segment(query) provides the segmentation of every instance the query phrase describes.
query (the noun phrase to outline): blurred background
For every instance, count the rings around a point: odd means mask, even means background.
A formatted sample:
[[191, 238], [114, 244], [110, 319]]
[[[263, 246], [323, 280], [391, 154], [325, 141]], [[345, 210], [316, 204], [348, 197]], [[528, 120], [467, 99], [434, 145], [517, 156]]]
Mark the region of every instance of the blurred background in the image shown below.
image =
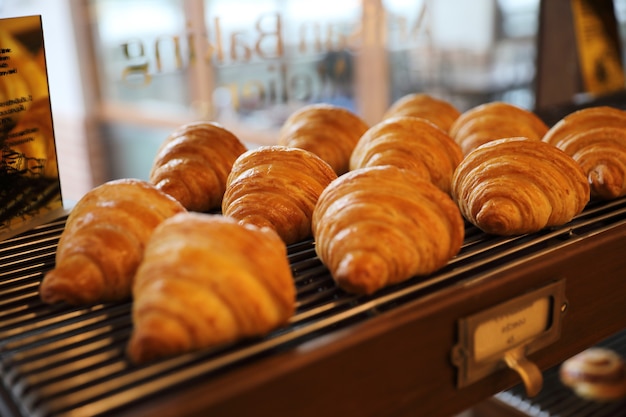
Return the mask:
[[[334, 0], [52, 0], [0, 0], [0, 17], [42, 15], [51, 101], [64, 200], [76, 200], [92, 187], [110, 179], [129, 177], [146, 179], [158, 146], [178, 125], [195, 120], [216, 120], [239, 136], [249, 147], [275, 143], [277, 130], [288, 115], [302, 105], [317, 102], [330, 102], [349, 108], [373, 125], [393, 101], [411, 92], [426, 92], [450, 101], [462, 111], [486, 101], [502, 100], [530, 109], [536, 108], [536, 67], [540, 0]], [[621, 38], [626, 21], [626, 2], [614, 1]]]

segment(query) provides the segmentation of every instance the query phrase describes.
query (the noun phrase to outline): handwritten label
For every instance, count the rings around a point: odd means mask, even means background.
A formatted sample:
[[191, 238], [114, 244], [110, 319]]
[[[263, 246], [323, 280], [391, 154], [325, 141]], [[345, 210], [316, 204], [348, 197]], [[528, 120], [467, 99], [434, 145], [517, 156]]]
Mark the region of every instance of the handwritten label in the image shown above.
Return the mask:
[[478, 362], [497, 354], [505, 352], [539, 335], [545, 331], [549, 325], [550, 309], [550, 298], [546, 297], [536, 300], [527, 306], [508, 314], [503, 314], [488, 320], [478, 325], [475, 330], [474, 339], [474, 359]]

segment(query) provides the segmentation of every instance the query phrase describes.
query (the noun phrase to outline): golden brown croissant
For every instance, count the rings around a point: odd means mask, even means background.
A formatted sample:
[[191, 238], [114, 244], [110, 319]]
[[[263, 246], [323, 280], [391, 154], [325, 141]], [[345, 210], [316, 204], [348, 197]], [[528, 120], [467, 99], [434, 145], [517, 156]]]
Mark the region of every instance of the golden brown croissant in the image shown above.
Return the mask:
[[349, 170], [349, 162], [350, 156], [361, 135], [370, 127], [361, 118], [349, 110], [341, 107], [329, 104], [312, 104], [304, 107], [292, 114], [284, 123], [279, 133], [278, 145], [299, 148], [307, 150], [315, 154], [328, 163], [339, 176]]
[[295, 311], [295, 287], [284, 243], [272, 229], [239, 224], [234, 220], [220, 215], [189, 212], [177, 215], [163, 222], [155, 231], [146, 248], [145, 256], [137, 272], [133, 288], [132, 318], [134, 326], [127, 350], [131, 359], [137, 363], [236, 341], [243, 338], [262, 336], [287, 322]]
[[58, 244], [55, 267], [45, 275], [40, 288], [41, 299], [47, 303], [66, 302], [70, 304], [86, 304], [122, 300], [130, 296], [133, 277], [142, 258], [145, 245], [155, 227], [165, 219], [185, 210], [178, 202], [146, 181], [131, 179], [108, 181], [85, 194], [76, 204], [70, 213]]
[[467, 155], [470, 151], [483, 144], [496, 139], [515, 137], [525, 137], [532, 140], [541, 140], [548, 130], [548, 126], [533, 112], [504, 102], [490, 102], [471, 108], [460, 115], [450, 128], [449, 134], [461, 147], [464, 155]]
[[585, 131], [571, 136], [568, 140], [560, 141], [558, 147], [578, 162], [586, 174], [591, 187], [591, 194], [593, 198], [609, 200], [626, 195], [626, 128], [603, 127]]
[[616, 108], [608, 106], [596, 106], [575, 111], [565, 116], [550, 128], [548, 132], [543, 136], [542, 140], [553, 145], [558, 147], [559, 142], [566, 139], [573, 134], [577, 134], [583, 131], [603, 127], [613, 127], [626, 128], [626, 111]]
[[150, 181], [158, 188], [174, 197], [188, 210], [204, 212], [220, 207], [225, 187], [227, 177], [236, 158], [247, 150], [245, 145], [232, 133], [218, 124], [210, 122], [194, 122], [182, 126], [170, 135], [161, 146], [155, 158], [150, 174]]
[[425, 119], [414, 117], [396, 117], [387, 119], [373, 126], [361, 137], [352, 154], [350, 164], [350, 170], [371, 166], [391, 165], [412, 170], [422, 178], [432, 182], [445, 192], [449, 194], [452, 174], [463, 157], [460, 147], [448, 134], [434, 124]]
[[591, 194], [592, 198], [608, 200], [626, 195], [626, 112], [620, 109], [604, 106], [600, 106], [577, 111], [565, 117], [553, 126], [544, 137], [545, 142], [552, 144], [565, 152], [580, 164], [587, 176], [591, 187]]
[[316, 252], [323, 263], [327, 266], [338, 286], [351, 293], [370, 294], [384, 287], [401, 282], [411, 277], [430, 274], [443, 267], [460, 250], [464, 237], [464, 222], [458, 208], [450, 197], [430, 182], [422, 179], [415, 172], [388, 165], [358, 169], [343, 175], [331, 183], [320, 196], [313, 215], [313, 230]]
[[582, 211], [589, 200], [589, 185], [581, 168], [571, 157], [557, 148], [544, 142], [525, 138], [506, 138], [492, 141], [479, 147], [466, 156], [457, 168], [452, 181], [452, 196], [466, 219], [487, 233], [499, 235], [515, 235], [535, 232], [547, 227], [565, 224]]
[[447, 133], [454, 122], [461, 114], [457, 108], [449, 102], [424, 93], [416, 93], [406, 95], [395, 101], [383, 115], [383, 120], [393, 117], [404, 116], [409, 116], [420, 117], [429, 120], [442, 129]]
[[261, 147], [247, 151], [236, 160], [229, 176], [222, 206], [223, 214], [234, 218], [244, 223], [273, 228], [287, 245], [311, 236], [311, 218], [314, 207], [320, 194], [331, 181], [337, 177], [331, 167], [318, 156], [306, 150], [277, 145]]

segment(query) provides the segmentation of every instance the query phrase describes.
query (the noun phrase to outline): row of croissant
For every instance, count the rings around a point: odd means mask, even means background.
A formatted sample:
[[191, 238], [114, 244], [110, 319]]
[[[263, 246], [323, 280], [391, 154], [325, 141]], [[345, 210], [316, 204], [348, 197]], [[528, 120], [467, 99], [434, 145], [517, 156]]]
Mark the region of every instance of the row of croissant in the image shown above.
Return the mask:
[[342, 290], [368, 295], [395, 283], [436, 272], [461, 250], [467, 221], [490, 234], [510, 235], [528, 233], [568, 222], [582, 211], [591, 198], [612, 199], [626, 194], [626, 112], [605, 106], [574, 112], [549, 129], [534, 113], [503, 102], [488, 103], [461, 113], [447, 102], [425, 94], [412, 94], [394, 102], [381, 121], [371, 127], [349, 110], [326, 104], [309, 105], [289, 116], [280, 131], [278, 145], [247, 149], [232, 132], [213, 122], [195, 122], [180, 127], [164, 141], [154, 160], [148, 181], [125, 179], [108, 182], [87, 193], [71, 211], [58, 245], [55, 267], [44, 276], [39, 293], [45, 303], [91, 304], [132, 298], [133, 329], [128, 345], [128, 357], [138, 363], [266, 334], [289, 321], [296, 309], [296, 289], [287, 256], [287, 245], [313, 236], [317, 255]]

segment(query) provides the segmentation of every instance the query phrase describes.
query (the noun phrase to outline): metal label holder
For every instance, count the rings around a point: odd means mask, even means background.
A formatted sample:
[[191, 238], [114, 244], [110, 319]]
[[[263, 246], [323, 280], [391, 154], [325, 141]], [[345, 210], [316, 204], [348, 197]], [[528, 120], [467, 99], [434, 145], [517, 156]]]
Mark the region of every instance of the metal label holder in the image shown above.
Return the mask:
[[458, 368], [457, 386], [461, 388], [469, 385], [507, 367], [518, 373], [524, 383], [527, 395], [531, 397], [539, 393], [543, 384], [542, 373], [534, 363], [528, 360], [527, 356], [559, 340], [561, 329], [561, 319], [567, 309], [567, 302], [565, 298], [565, 280], [559, 280], [478, 313], [459, 320], [459, 343], [452, 349], [452, 361]]

